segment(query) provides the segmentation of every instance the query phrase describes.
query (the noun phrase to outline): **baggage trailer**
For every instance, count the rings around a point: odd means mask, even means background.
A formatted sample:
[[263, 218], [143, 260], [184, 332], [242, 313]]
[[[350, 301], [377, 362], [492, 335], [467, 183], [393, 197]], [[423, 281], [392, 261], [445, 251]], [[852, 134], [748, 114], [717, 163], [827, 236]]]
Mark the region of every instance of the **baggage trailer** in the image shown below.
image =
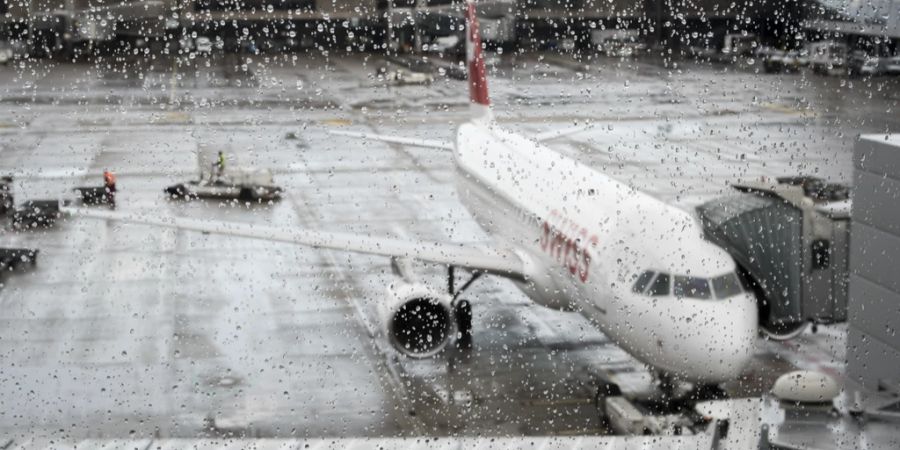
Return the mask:
[[95, 186], [91, 187], [76, 187], [72, 189], [79, 195], [82, 205], [104, 205], [109, 203], [109, 194], [106, 187], [102, 186]]
[[61, 216], [59, 200], [31, 200], [22, 203], [13, 210], [11, 219], [13, 228], [19, 230], [25, 229], [46, 228], [52, 227]]
[[26, 248], [0, 248], [0, 271], [5, 272], [20, 270], [36, 266], [39, 250]]

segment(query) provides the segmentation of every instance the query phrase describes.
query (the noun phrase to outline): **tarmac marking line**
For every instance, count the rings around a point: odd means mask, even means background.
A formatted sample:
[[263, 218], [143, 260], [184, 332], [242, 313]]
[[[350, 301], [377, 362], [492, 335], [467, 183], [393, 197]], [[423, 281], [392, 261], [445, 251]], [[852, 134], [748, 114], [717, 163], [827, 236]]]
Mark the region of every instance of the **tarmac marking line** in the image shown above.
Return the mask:
[[336, 118], [334, 119], [325, 119], [320, 121], [321, 124], [332, 126], [347, 126], [352, 125], [352, 121], [345, 119]]
[[523, 403], [529, 406], [557, 406], [580, 405], [591, 405], [594, 403], [594, 399], [590, 398], [567, 398], [569, 399], [547, 400], [528, 400]]
[[[358, 298], [349, 295], [346, 299], [353, 309], [358, 322], [363, 326], [378, 354], [383, 358], [381, 362], [388, 373], [387, 380], [393, 389], [401, 395], [401, 400], [409, 397], [405, 387], [401, 380], [403, 376], [393, 362], [393, 353], [386, 345], [386, 340], [376, 325], [369, 321], [363, 305], [359, 304]], [[334, 250], [320, 249], [319, 252], [334, 269], [335, 273], [339, 276], [345, 290], [354, 290], [352, 280], [346, 270], [336, 259]], [[301, 212], [311, 210], [306, 200], [292, 195], [291, 199], [298, 219], [303, 220]], [[418, 434], [424, 433], [426, 428], [420, 421], [410, 418], [409, 422]], [[359, 352], [375, 366], [377, 361], [372, 361], [366, 352]], [[305, 207], [302, 210], [296, 207], [301, 204]]]

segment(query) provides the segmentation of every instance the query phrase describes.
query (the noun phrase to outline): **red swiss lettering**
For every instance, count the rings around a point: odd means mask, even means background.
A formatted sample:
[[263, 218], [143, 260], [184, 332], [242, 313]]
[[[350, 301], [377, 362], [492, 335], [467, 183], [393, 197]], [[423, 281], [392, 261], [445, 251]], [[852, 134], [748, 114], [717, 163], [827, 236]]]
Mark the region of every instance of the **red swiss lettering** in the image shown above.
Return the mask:
[[[576, 223], [566, 218], [562, 218], [562, 226], [558, 227], [545, 220], [542, 226], [542, 233], [539, 240], [540, 249], [547, 253], [573, 275], [577, 275], [580, 282], [587, 282], [589, 275], [589, 271], [592, 258], [591, 254], [598, 241], [597, 235], [589, 235], [586, 228], [579, 228]], [[571, 234], [579, 236], [574, 239], [560, 229], [571, 229]], [[553, 210], [550, 217], [557, 218], [561, 217], [557, 211]]]

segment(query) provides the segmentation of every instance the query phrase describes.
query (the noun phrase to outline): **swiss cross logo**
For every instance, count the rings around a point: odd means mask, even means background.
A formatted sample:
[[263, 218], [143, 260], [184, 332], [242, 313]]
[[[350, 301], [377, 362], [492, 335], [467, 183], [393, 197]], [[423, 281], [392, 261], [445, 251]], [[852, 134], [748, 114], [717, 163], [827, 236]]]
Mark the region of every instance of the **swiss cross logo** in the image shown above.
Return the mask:
[[550, 255], [573, 275], [576, 275], [581, 282], [586, 282], [589, 277], [589, 270], [594, 250], [598, 242], [598, 237], [588, 232], [587, 228], [581, 226], [567, 218], [563, 217], [557, 210], [553, 210], [548, 219], [543, 222], [541, 238], [539, 242], [542, 250]]

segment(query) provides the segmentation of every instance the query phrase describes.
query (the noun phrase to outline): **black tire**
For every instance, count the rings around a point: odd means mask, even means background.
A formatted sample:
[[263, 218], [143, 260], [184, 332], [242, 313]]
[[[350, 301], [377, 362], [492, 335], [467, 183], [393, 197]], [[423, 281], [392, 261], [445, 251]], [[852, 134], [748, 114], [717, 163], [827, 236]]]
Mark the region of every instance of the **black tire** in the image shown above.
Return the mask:
[[246, 202], [257, 202], [258, 198], [257, 192], [252, 188], [248, 188], [244, 187], [246, 188], [242, 188], [239, 194], [239, 200]]
[[701, 384], [696, 386], [688, 397], [692, 402], [724, 400], [730, 398], [728, 394], [720, 385], [714, 384]]
[[171, 186], [165, 189], [164, 193], [165, 192], [169, 198], [174, 199], [188, 199], [188, 192], [186, 188], [183, 184], [176, 184], [178, 185]]

